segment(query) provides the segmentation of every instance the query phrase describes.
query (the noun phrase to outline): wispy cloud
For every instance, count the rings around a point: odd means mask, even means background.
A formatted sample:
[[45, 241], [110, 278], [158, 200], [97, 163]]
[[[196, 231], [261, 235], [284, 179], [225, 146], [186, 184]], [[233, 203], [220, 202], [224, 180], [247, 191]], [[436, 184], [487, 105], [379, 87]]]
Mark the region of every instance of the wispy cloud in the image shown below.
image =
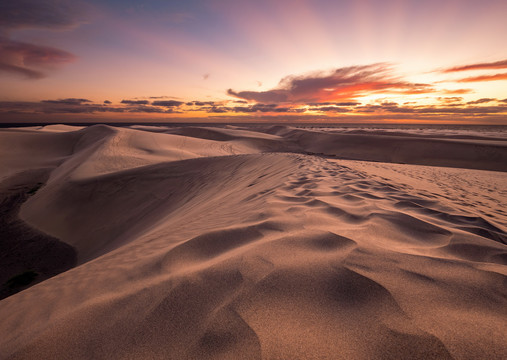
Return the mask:
[[467, 104], [472, 105], [487, 103], [489, 103], [497, 100], [494, 98], [482, 98], [477, 100], [467, 102]]
[[451, 104], [460, 103], [463, 101], [463, 97], [437, 97], [437, 100], [440, 102], [447, 104]]
[[0, 71], [6, 73], [10, 73], [23, 76], [26, 78], [35, 79], [43, 78], [46, 74], [43, 70], [67, 63], [73, 62], [76, 58], [73, 54], [53, 47], [41, 46], [15, 41], [5, 38], [0, 38]]
[[446, 73], [463, 71], [474, 70], [481, 70], [498, 69], [502, 69], [507, 68], [507, 58], [506, 60], [502, 60], [494, 62], [480, 63], [471, 64], [453, 67], [442, 70], [442, 72]]
[[445, 89], [438, 92], [448, 95], [458, 95], [469, 94], [475, 92], [471, 89], [455, 89], [447, 90], [449, 89]]
[[20, 66], [12, 64], [10, 64], [1, 60], [2, 56], [1, 51], [0, 53], [0, 72], [9, 73], [23, 76], [23, 77], [31, 79], [39, 79], [44, 77], [44, 74], [42, 72], [24, 67], [25, 66]]
[[47, 70], [63, 64], [69, 63], [75, 60], [76, 56], [66, 51], [52, 47], [36, 45], [12, 40], [9, 35], [12, 31], [30, 28], [56, 30], [67, 30], [77, 26], [85, 21], [86, 13], [86, 7], [83, 3], [75, 1], [53, 0], [40, 1], [36, 0], [18, 0], [14, 1], [0, 1], [0, 72], [6, 74], [13, 74], [29, 79], [39, 79], [45, 77]]
[[67, 99], [49, 100], [43, 100], [40, 102], [45, 103], [54, 104], [73, 105], [80, 105], [86, 103], [92, 103], [92, 101], [87, 99], [79, 98], [65, 98]]
[[507, 80], [507, 73], [498, 73], [500, 74], [487, 75], [483, 75], [479, 76], [469, 77], [457, 80], [457, 82], [479, 82], [490, 81]]

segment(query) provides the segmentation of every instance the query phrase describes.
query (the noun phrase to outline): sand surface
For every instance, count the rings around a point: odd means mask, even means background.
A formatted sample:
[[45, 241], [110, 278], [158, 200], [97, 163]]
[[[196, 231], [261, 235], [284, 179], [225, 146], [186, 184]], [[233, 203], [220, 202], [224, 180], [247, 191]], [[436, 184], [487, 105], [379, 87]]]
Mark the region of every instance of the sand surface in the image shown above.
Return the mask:
[[280, 126], [166, 127], [137, 126], [122, 128], [99, 125], [88, 127], [55, 126], [0, 130], [0, 282], [0, 359], [507, 359], [507, 139], [493, 136], [371, 131], [328, 131]]

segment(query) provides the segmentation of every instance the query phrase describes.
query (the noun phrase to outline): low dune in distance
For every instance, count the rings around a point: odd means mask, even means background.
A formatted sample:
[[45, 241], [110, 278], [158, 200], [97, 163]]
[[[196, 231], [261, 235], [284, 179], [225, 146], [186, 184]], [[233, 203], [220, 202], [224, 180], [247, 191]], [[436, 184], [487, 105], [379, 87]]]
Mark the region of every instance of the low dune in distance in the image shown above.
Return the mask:
[[507, 359], [507, 139], [476, 135], [461, 136], [437, 133], [330, 130], [284, 126], [116, 127], [100, 125], [81, 127], [54, 125], [46, 127], [0, 129], [0, 284], [0, 359]]

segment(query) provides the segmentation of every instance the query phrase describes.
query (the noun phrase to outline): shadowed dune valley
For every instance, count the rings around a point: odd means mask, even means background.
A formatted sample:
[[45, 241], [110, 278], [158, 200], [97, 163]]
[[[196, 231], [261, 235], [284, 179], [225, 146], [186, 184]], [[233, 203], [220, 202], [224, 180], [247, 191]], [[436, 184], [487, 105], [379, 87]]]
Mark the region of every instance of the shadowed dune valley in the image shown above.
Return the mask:
[[507, 359], [507, 132], [420, 128], [342, 127], [262, 125], [213, 125], [157, 126], [55, 125], [1, 128], [0, 137], [0, 359], [20, 359]]

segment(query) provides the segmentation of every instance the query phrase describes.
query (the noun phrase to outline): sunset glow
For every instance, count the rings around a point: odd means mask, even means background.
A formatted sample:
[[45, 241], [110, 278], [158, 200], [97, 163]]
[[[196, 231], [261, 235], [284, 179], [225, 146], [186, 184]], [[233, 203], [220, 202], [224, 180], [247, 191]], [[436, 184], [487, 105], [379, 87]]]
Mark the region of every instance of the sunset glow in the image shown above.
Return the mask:
[[201, 1], [44, 1], [25, 0], [13, 2], [2, 2], [0, 6], [0, 122], [83, 122], [152, 121], [184, 122], [370, 122], [397, 121], [424, 123], [507, 124], [507, 50], [505, 46], [507, 3], [501, 0], [471, 1], [309, 1], [235, 1], [223, 0]]

